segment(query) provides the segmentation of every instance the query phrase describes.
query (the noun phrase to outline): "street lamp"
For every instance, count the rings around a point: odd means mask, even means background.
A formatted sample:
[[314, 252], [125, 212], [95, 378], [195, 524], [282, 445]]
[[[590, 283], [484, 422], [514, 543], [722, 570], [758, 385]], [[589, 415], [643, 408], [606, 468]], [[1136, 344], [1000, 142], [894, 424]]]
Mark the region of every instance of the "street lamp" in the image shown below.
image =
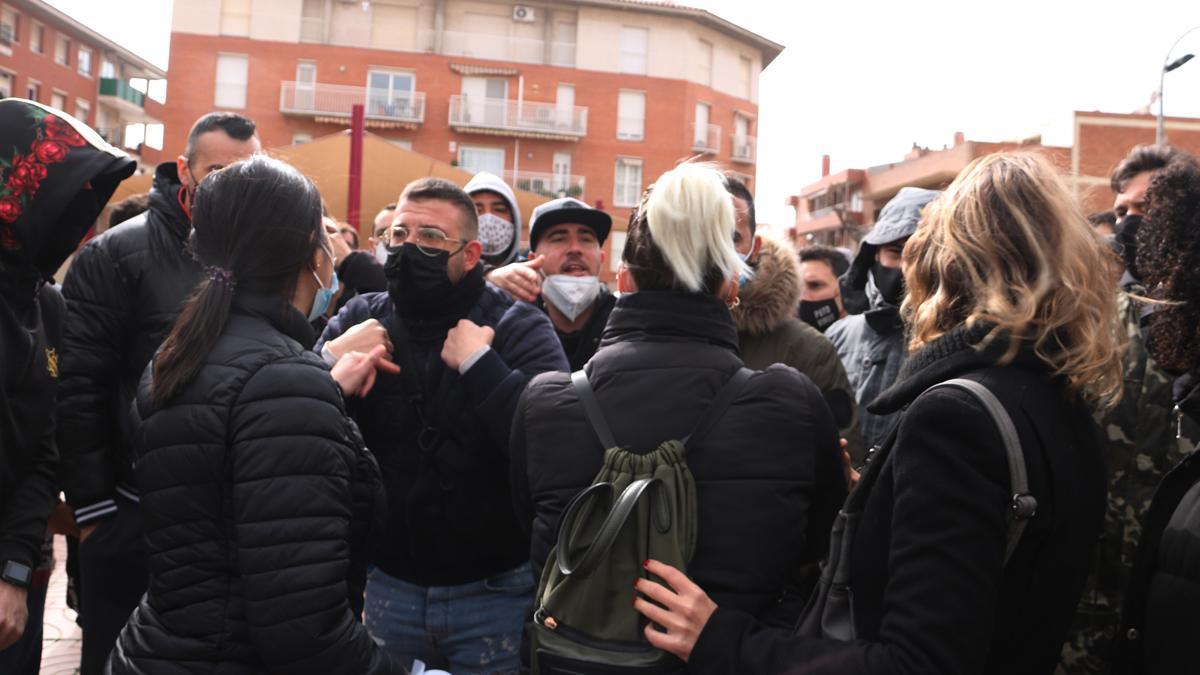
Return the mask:
[[1168, 51], [1160, 75], [1160, 85], [1158, 93], [1159, 105], [1157, 119], [1156, 145], [1164, 145], [1166, 141], [1164, 114], [1163, 89], [1166, 74], [1182, 66], [1193, 58], [1194, 54], [1186, 54], [1173, 61], [1170, 60], [1171, 53], [1178, 44], [1189, 34], [1199, 29], [1200, 26], [1195, 26], [1179, 36]]

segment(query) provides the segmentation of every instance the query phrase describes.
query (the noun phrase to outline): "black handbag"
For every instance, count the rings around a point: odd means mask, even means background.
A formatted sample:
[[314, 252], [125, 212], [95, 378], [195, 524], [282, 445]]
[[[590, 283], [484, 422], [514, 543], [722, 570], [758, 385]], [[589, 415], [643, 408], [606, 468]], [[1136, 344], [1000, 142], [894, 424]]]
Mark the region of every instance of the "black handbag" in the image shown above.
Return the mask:
[[[865, 502], [894, 444], [897, 431], [894, 427], [891, 433], [834, 520], [831, 531], [829, 553], [818, 582], [796, 626], [795, 633], [799, 636], [849, 641], [856, 638], [853, 603], [850, 554]], [[957, 378], [933, 386], [927, 391], [941, 387], [957, 387], [975, 396], [988, 412], [1000, 433], [1006, 451], [1012, 494], [1006, 540], [1005, 565], [1011, 557], [1021, 537], [1027, 521], [1036, 514], [1037, 500], [1029, 493], [1024, 457], [1015, 427], [999, 400], [984, 386], [972, 380]]]

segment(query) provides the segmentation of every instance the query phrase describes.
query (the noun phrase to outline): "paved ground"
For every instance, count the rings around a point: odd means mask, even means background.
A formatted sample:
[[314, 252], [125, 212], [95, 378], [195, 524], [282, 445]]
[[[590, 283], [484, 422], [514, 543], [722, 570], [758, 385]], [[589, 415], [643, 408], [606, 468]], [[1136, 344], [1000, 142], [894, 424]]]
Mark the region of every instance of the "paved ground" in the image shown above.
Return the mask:
[[74, 675], [78, 673], [81, 645], [81, 632], [75, 621], [76, 613], [67, 607], [65, 596], [67, 581], [65, 568], [66, 554], [66, 545], [64, 536], [55, 536], [55, 567], [50, 582], [45, 611], [42, 664], [40, 671], [41, 675]]

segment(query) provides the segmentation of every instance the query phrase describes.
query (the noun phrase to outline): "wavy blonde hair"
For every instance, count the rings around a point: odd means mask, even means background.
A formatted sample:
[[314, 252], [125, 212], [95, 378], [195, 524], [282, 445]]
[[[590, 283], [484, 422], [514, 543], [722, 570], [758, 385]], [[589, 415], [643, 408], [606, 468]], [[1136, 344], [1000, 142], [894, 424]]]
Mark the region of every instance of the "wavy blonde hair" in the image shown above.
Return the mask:
[[1072, 390], [1101, 407], [1111, 407], [1121, 398], [1124, 334], [1119, 329], [1115, 278], [1117, 262], [1089, 226], [1054, 166], [1036, 153], [997, 153], [973, 161], [958, 176], [941, 197], [927, 206], [920, 225], [905, 247], [903, 261], [908, 292], [901, 309], [911, 330], [910, 350], [918, 349], [964, 323], [989, 322], [994, 325], [981, 346], [1007, 334], [1010, 344], [1000, 363], [1014, 359], [1021, 341], [1032, 342], [1036, 355], [1067, 380]]

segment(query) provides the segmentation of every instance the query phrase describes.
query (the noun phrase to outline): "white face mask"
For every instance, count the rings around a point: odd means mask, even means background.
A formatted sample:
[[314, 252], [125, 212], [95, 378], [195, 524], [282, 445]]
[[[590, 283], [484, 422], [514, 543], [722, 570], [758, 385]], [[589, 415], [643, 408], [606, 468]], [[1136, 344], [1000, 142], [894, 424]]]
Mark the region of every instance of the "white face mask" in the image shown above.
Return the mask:
[[387, 247], [381, 242], [376, 244], [374, 252], [374, 255], [378, 262], [382, 265], [386, 264], [388, 255]]
[[578, 276], [557, 274], [546, 276], [542, 283], [542, 292], [544, 299], [550, 303], [572, 322], [589, 307], [593, 304], [600, 291], [600, 282], [597, 276]]
[[481, 243], [483, 249], [482, 253], [486, 256], [498, 256], [504, 254], [512, 244], [516, 234], [514, 224], [488, 212], [478, 216], [478, 239]]

